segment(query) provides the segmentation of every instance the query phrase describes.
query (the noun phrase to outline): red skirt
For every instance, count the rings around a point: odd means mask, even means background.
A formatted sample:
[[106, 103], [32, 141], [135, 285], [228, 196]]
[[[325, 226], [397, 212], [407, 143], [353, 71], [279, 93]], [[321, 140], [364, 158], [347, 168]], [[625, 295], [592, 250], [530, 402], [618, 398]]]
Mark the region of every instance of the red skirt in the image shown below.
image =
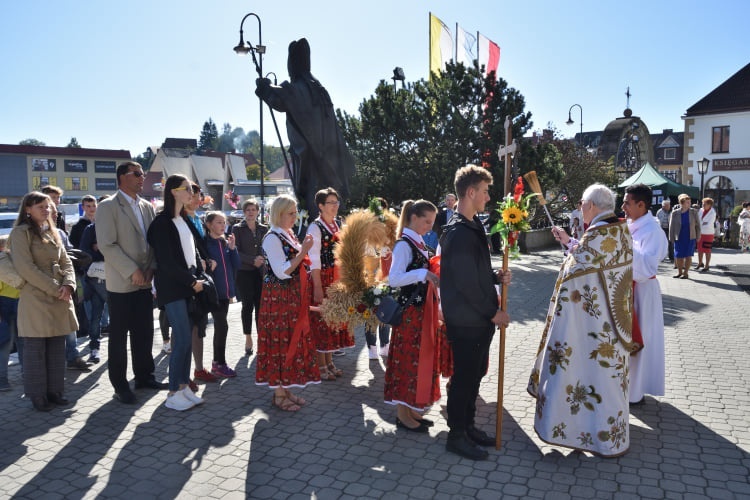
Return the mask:
[[417, 402], [417, 377], [419, 369], [420, 346], [421, 342], [423, 307], [410, 306], [405, 310], [401, 325], [393, 328], [390, 341], [390, 352], [387, 362], [384, 386], [384, 402], [391, 404], [403, 404], [420, 412], [441, 398], [439, 381], [440, 371], [439, 362], [440, 356], [437, 349], [432, 361], [429, 401], [423, 401]]
[[698, 242], [697, 247], [698, 253], [705, 253], [709, 254], [712, 253], [712, 248], [715, 236], [714, 234], [701, 234], [700, 238]]
[[[332, 352], [341, 349], [354, 347], [355, 343], [353, 337], [346, 328], [338, 329], [331, 329], [323, 320], [319, 312], [309, 311], [310, 326], [316, 350], [319, 352]], [[321, 280], [324, 291], [334, 282], [334, 268], [321, 269]], [[310, 303], [314, 304], [313, 295], [313, 287], [311, 282], [309, 287], [310, 299]]]
[[313, 339], [310, 334], [302, 335], [297, 344], [294, 356], [289, 364], [285, 363], [288, 350], [297, 319], [301, 300], [297, 277], [282, 283], [263, 283], [261, 302], [258, 314], [258, 333], [256, 367], [256, 385], [267, 385], [272, 388], [283, 387], [303, 387], [308, 384], [321, 382]]
[[446, 333], [446, 327], [444, 323], [439, 326], [437, 338], [439, 349], [438, 347], [440, 374], [444, 377], [449, 378], [453, 375], [453, 356], [452, 347], [448, 341]]

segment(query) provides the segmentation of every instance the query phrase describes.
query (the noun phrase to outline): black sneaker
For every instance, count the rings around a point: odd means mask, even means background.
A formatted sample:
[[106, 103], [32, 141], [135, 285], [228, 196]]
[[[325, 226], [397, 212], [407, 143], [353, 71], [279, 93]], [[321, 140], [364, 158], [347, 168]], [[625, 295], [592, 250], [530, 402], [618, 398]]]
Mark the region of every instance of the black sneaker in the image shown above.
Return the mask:
[[90, 353], [90, 356], [88, 360], [89, 363], [93, 363], [95, 364], [100, 362], [100, 358], [99, 351], [98, 349], [92, 349]]
[[477, 446], [467, 437], [465, 433], [462, 433], [458, 436], [452, 436], [449, 434], [446, 444], [446, 450], [450, 452], [471, 460], [486, 460], [488, 457], [488, 452], [485, 450]]
[[78, 370], [84, 372], [92, 372], [89, 366], [81, 357], [77, 357], [75, 360], [67, 363], [67, 368], [71, 370]]

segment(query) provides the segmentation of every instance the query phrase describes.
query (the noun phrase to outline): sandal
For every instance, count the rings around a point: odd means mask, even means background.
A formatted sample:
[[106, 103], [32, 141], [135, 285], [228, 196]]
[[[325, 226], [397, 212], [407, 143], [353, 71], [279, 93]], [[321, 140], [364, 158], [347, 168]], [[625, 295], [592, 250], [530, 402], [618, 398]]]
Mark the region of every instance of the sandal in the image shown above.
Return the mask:
[[298, 411], [302, 408], [296, 404], [287, 396], [278, 396], [274, 393], [272, 400], [272, 405], [278, 408], [283, 411], [294, 412]]
[[301, 397], [298, 396], [293, 394], [287, 390], [286, 393], [286, 397], [293, 403], [300, 406], [304, 406], [308, 402], [306, 400]]
[[327, 365], [327, 367], [328, 371], [334, 375], [336, 377], [341, 377], [343, 374], [343, 370], [340, 369], [335, 366], [333, 362], [332, 362]]
[[334, 373], [329, 372], [329, 371], [326, 365], [320, 365], [319, 368], [320, 372], [321, 380], [328, 381], [335, 381], [336, 377]]

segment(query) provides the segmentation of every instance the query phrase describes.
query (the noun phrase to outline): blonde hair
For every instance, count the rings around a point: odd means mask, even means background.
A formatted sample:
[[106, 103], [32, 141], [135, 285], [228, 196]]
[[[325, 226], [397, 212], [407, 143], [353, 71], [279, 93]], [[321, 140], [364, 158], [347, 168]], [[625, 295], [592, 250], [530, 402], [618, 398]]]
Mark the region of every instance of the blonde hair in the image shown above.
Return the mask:
[[296, 208], [297, 204], [295, 199], [289, 195], [280, 195], [272, 202], [270, 210], [270, 222], [272, 226], [279, 227], [282, 214], [292, 208]]
[[412, 216], [422, 217], [428, 212], [436, 213], [437, 209], [434, 204], [429, 201], [422, 199], [418, 200], [406, 200], [403, 205], [397, 229], [397, 239], [402, 236], [404, 228], [409, 226]]

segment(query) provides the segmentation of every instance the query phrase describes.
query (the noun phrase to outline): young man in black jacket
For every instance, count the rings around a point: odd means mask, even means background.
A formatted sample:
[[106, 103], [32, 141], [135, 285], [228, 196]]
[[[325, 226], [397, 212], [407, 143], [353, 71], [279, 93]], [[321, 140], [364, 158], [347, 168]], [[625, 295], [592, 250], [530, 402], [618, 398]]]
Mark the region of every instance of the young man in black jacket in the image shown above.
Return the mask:
[[510, 283], [510, 272], [493, 271], [485, 231], [476, 213], [483, 211], [489, 199], [488, 189], [493, 178], [487, 169], [474, 165], [467, 165], [456, 172], [455, 187], [458, 198], [458, 210], [445, 227], [440, 242], [442, 252], [440, 286], [442, 308], [448, 337], [454, 357], [454, 372], [449, 390], [447, 407], [449, 431], [446, 450], [474, 460], [487, 459], [488, 452], [476, 445], [493, 446], [496, 439], [475, 427], [476, 400], [481, 380], [488, 368], [489, 348], [496, 326], [508, 325], [510, 318], [506, 312], [500, 311], [496, 284]]

